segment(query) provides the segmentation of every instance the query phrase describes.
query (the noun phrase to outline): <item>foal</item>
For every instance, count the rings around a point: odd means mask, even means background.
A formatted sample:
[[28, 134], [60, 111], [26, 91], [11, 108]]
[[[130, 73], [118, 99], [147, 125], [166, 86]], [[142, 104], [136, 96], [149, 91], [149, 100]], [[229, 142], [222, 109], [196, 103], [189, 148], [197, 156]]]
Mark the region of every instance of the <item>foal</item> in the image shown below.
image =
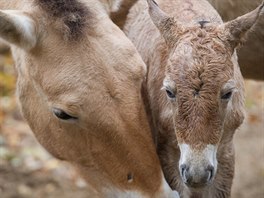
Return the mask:
[[181, 197], [208, 197], [229, 197], [234, 173], [234, 162], [233, 135], [244, 119], [244, 88], [243, 81], [237, 61], [236, 48], [245, 35], [263, 14], [263, 4], [255, 10], [224, 25], [220, 17], [206, 0], [160, 0], [159, 4], [163, 11], [159, 7], [153, 0], [148, 0], [149, 10], [145, 0], [141, 0], [132, 8], [124, 29], [127, 35], [135, 45], [148, 67], [146, 79], [143, 92], [155, 142], [165, 176], [171, 187], [179, 192]]

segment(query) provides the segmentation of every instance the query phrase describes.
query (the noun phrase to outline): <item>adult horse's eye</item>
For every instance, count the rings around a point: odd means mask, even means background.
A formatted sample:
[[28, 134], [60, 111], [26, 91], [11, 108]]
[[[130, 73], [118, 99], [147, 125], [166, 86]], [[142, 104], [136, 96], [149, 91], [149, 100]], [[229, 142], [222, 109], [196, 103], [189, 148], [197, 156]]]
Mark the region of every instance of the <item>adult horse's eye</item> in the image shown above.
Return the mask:
[[221, 96], [221, 99], [224, 100], [229, 100], [230, 99], [232, 95], [232, 91], [230, 91], [226, 93]]
[[75, 120], [79, 118], [72, 116], [68, 114], [64, 111], [60, 109], [56, 108], [53, 108], [53, 112], [56, 117], [62, 120]]
[[176, 96], [173, 92], [168, 89], [166, 89], [167, 96], [171, 99], [175, 99], [176, 97]]

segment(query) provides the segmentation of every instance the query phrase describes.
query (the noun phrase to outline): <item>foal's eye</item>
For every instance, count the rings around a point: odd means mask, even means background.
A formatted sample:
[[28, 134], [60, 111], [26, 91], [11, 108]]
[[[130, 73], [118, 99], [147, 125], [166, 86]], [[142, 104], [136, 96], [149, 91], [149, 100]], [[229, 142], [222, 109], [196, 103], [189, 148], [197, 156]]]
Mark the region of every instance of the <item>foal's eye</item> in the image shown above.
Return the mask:
[[171, 99], [175, 99], [176, 97], [176, 95], [171, 91], [167, 89], [166, 90], [167, 96]]
[[62, 120], [75, 120], [79, 118], [72, 116], [68, 114], [64, 111], [60, 109], [56, 108], [53, 108], [53, 112], [56, 117]]
[[232, 95], [232, 91], [230, 91], [226, 93], [221, 96], [221, 99], [224, 100], [229, 100], [230, 99]]

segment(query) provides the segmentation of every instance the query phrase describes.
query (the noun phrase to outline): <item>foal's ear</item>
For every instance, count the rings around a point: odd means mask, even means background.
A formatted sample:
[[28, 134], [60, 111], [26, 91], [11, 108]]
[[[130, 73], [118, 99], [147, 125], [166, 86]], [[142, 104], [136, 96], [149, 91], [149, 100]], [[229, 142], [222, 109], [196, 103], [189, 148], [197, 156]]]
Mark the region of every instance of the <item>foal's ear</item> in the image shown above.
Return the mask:
[[246, 33], [256, 24], [259, 18], [264, 18], [264, 0], [261, 5], [254, 10], [229, 22], [225, 23], [224, 26], [225, 34], [227, 41], [231, 44], [232, 48], [234, 48], [238, 46], [245, 38], [246, 37]]
[[25, 13], [20, 11], [10, 10], [1, 10], [0, 13], [0, 37], [6, 41], [11, 44], [13, 44], [23, 49], [28, 50], [32, 49], [36, 45], [37, 39], [36, 30], [36, 26], [34, 21], [30, 16]]
[[168, 45], [172, 45], [177, 41], [178, 37], [178, 33], [182, 30], [182, 26], [178, 23], [175, 21], [174, 17], [171, 17], [161, 10], [155, 0], [147, 0], [149, 7], [149, 13], [152, 20], [155, 25], [159, 30], [161, 34], [164, 38], [166, 42]]

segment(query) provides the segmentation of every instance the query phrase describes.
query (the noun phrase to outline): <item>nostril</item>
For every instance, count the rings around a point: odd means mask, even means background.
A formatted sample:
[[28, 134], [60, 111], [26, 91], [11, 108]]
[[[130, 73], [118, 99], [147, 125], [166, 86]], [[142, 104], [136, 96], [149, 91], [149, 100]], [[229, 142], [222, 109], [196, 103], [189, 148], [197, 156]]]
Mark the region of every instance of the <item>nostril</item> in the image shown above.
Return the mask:
[[186, 173], [188, 170], [187, 165], [186, 164], [182, 164], [180, 167], [180, 173], [182, 178], [184, 182], [187, 182]]
[[208, 175], [208, 179], [206, 180], [211, 181], [213, 179], [214, 173], [214, 167], [210, 165], [207, 167]]
[[182, 177], [185, 173], [187, 166], [184, 164], [180, 166], [181, 174]]

